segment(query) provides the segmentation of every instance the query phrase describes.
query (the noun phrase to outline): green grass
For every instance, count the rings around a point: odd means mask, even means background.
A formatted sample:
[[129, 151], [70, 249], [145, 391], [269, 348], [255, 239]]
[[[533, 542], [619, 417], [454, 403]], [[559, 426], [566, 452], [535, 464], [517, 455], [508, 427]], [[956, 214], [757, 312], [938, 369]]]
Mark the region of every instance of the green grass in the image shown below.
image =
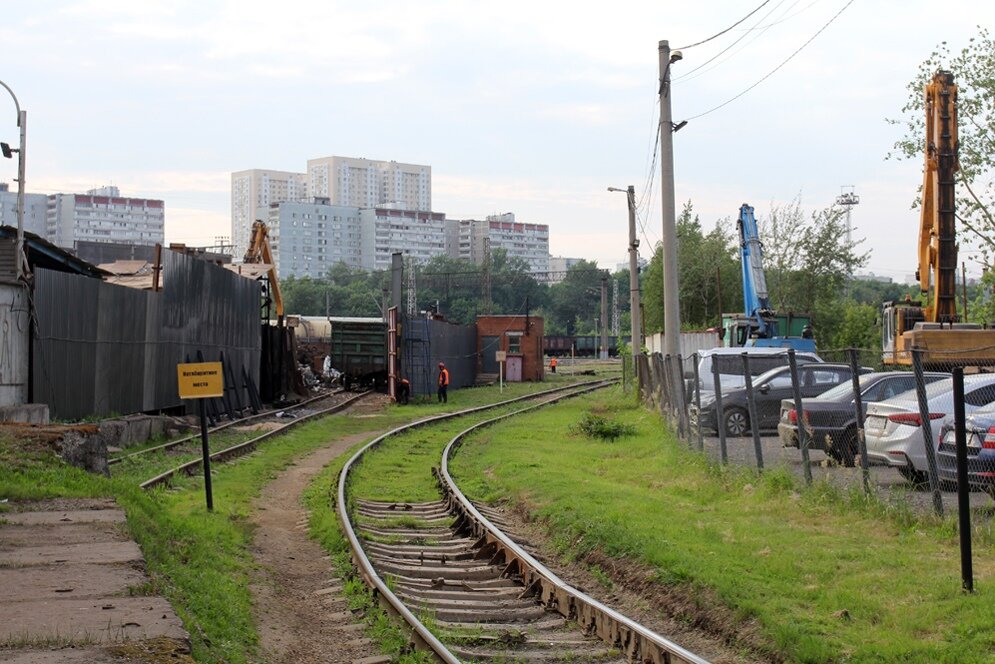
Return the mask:
[[252, 502], [265, 484], [294, 459], [339, 437], [394, 426], [410, 418], [410, 413], [391, 408], [388, 415], [371, 418], [330, 417], [302, 425], [283, 436], [263, 443], [257, 451], [232, 463], [214, 466], [213, 483], [215, 512], [206, 513], [202, 477], [179, 477], [170, 489], [158, 489], [146, 494], [136, 485], [165, 466], [175, 465], [178, 460], [155, 457], [149, 461], [121, 464], [111, 478], [90, 474], [59, 462], [42, 446], [25, 446], [0, 438], [0, 497], [16, 501], [63, 497], [114, 497], [127, 513], [129, 530], [144, 552], [152, 582], [144, 591], [161, 593], [171, 602], [191, 636], [194, 658], [199, 662], [235, 663], [256, 661], [258, 638], [252, 617], [249, 578], [253, 563], [251, 554], [252, 528], [248, 519]]
[[[995, 548], [989, 535], [976, 536], [975, 569], [977, 593], [961, 593], [956, 532], [949, 521], [940, 521], [822, 484], [803, 489], [786, 469], [772, 469], [760, 477], [748, 469], [721, 467], [686, 449], [664, 430], [656, 414], [634, 406], [615, 390], [612, 395], [570, 401], [484, 429], [463, 446], [452, 467], [466, 493], [482, 501], [507, 496], [527, 504], [535, 516], [545, 521], [562, 555], [583, 560], [606, 556], [647, 566], [658, 583], [717, 601], [741, 621], [756, 620], [761, 629], [759, 649], [769, 657], [801, 662], [991, 662], [995, 653]], [[591, 413], [636, 426], [636, 434], [610, 443], [581, 434], [574, 425]]]

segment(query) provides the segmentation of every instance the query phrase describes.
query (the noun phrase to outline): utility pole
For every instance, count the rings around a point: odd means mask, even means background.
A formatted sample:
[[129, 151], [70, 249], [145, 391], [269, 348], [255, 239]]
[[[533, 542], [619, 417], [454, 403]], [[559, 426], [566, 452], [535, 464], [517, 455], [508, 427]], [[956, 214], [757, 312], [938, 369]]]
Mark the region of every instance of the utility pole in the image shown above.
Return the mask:
[[491, 273], [490, 275], [491, 265], [490, 238], [485, 236], [483, 243], [484, 248], [483, 265], [483, 285], [484, 313], [488, 315], [492, 313]]
[[624, 191], [627, 196], [629, 243], [629, 264], [631, 324], [630, 328], [632, 352], [634, 357], [640, 353], [643, 345], [642, 340], [641, 308], [638, 257], [638, 250], [639, 242], [636, 235], [636, 215], [635, 190], [633, 185], [629, 185], [626, 191], [609, 186], [608, 191], [619, 192]]
[[612, 281], [612, 315], [611, 334], [616, 337], [619, 335], [620, 321], [619, 298], [619, 294], [618, 281], [613, 276]]
[[416, 286], [415, 263], [414, 258], [409, 255], [407, 263], [408, 273], [407, 296], [407, 313], [409, 317], [414, 317], [417, 312], [417, 297]]
[[608, 359], [608, 321], [607, 270], [602, 274], [601, 281], [601, 311], [600, 324], [601, 336], [600, 359], [604, 360]]
[[680, 354], [679, 284], [678, 279], [673, 142], [673, 134], [684, 124], [676, 125], [672, 122], [670, 65], [682, 59], [681, 51], [671, 51], [667, 40], [662, 40], [658, 43], [660, 83], [659, 89], [660, 101], [660, 141], [663, 262], [664, 290], [663, 296], [664, 310], [664, 355], [670, 355], [675, 358]]

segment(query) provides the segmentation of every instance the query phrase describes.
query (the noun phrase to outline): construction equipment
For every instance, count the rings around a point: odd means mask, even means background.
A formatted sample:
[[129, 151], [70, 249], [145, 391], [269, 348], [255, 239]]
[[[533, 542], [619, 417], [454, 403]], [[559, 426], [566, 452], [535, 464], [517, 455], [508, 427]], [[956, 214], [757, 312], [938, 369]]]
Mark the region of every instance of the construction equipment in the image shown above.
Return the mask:
[[[816, 352], [816, 345], [811, 333], [810, 317], [804, 315], [790, 314], [778, 314], [771, 308], [763, 265], [762, 246], [753, 207], [745, 203], [741, 206], [737, 226], [740, 238], [740, 248], [744, 304], [744, 314], [723, 314], [723, 336], [726, 347], [774, 347], [793, 348], [800, 351]], [[791, 337], [791, 332], [796, 330], [798, 334]]]
[[884, 302], [882, 314], [883, 363], [893, 365], [911, 365], [913, 349], [920, 349], [925, 367], [949, 369], [953, 366], [972, 366], [995, 363], [995, 330], [962, 322], [956, 308], [956, 268], [957, 264], [955, 174], [958, 169], [957, 89], [952, 73], [939, 69], [925, 88], [925, 127], [924, 166], [917, 276], [922, 294], [927, 297], [927, 305], [907, 298], [904, 302]]
[[[243, 259], [243, 263], [258, 263], [268, 265], [267, 278], [269, 283], [270, 297], [276, 311], [278, 327], [282, 327], [284, 319], [284, 307], [275, 266], [269, 240], [268, 226], [261, 220], [257, 220], [253, 224], [250, 235], [250, 243]], [[263, 318], [269, 319], [268, 312]]]

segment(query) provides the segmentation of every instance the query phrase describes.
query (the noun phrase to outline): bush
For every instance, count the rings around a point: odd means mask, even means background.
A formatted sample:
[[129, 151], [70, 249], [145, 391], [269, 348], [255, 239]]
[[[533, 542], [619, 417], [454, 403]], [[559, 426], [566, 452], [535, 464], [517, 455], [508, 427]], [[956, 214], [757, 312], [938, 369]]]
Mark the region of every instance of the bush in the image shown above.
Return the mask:
[[611, 442], [613, 442], [620, 437], [633, 435], [637, 432], [635, 426], [618, 422], [590, 413], [586, 413], [576, 427], [580, 432], [592, 438], [599, 438]]

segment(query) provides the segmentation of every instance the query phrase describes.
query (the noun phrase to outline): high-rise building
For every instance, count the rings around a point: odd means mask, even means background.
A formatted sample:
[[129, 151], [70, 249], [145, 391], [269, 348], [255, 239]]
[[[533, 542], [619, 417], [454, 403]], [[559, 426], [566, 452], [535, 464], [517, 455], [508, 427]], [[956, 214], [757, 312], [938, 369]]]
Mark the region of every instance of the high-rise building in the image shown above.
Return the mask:
[[[25, 193], [24, 230], [38, 235], [47, 240], [47, 213], [48, 197], [44, 194], [29, 194]], [[17, 191], [9, 191], [9, 185], [5, 182], [0, 182], [0, 225], [5, 225], [17, 228]]]
[[332, 204], [369, 208], [381, 206], [407, 210], [428, 211], [432, 210], [431, 187], [431, 166], [337, 156], [307, 160], [307, 167], [310, 190], [313, 196], [328, 197]]
[[445, 219], [445, 214], [440, 212], [403, 210], [380, 207], [360, 210], [362, 245], [362, 268], [370, 270], [387, 270], [390, 266], [392, 253], [399, 252], [423, 263], [438, 255], [455, 255], [453, 240], [455, 236], [453, 229], [457, 222]]
[[509, 258], [519, 258], [527, 263], [531, 272], [538, 273], [548, 272], [550, 268], [549, 243], [549, 225], [516, 222], [514, 213], [505, 213], [500, 215], [492, 215], [483, 220], [462, 220], [458, 222], [459, 226], [458, 254], [460, 258], [479, 264], [483, 264], [487, 246], [492, 251], [499, 248], [505, 250]]
[[357, 207], [331, 205], [327, 198], [316, 197], [309, 202], [283, 202], [270, 204], [268, 222], [275, 264], [279, 277], [323, 277], [330, 267], [340, 262], [355, 268], [362, 267], [360, 211]]
[[558, 256], [552, 256], [549, 260], [549, 272], [548, 283], [553, 284], [563, 281], [569, 268], [581, 262], [584, 259], [578, 258], [573, 258]]
[[268, 220], [270, 204], [288, 201], [308, 201], [307, 174], [261, 169], [252, 169], [231, 173], [231, 238], [235, 259], [239, 261], [249, 247], [252, 224], [257, 220]]
[[47, 197], [47, 211], [46, 238], [58, 246], [76, 250], [80, 244], [112, 244], [148, 247], [164, 242], [164, 201], [156, 199], [122, 197], [117, 186], [89, 190], [84, 194], [55, 194]]

